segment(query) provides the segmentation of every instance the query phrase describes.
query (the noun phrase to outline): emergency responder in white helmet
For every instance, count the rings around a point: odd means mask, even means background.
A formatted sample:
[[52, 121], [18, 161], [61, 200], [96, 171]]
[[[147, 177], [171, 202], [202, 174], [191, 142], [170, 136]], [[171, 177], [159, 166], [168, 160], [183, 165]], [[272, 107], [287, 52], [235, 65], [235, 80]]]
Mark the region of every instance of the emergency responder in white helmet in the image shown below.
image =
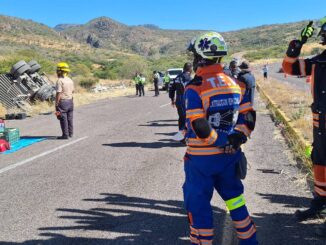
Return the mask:
[[254, 245], [258, 244], [256, 238], [256, 227], [247, 210], [243, 194], [244, 188], [240, 179], [244, 177], [240, 167], [244, 166], [244, 158], [240, 148], [254, 128], [256, 115], [252, 107], [249, 95], [245, 94], [245, 84], [234, 79], [223, 73], [222, 57], [227, 55], [227, 46], [222, 36], [215, 32], [209, 32], [198, 37], [191, 42], [189, 49], [194, 55], [193, 66], [197, 76], [186, 86], [185, 94], [186, 106], [186, 120], [187, 130], [186, 134], [187, 150], [185, 157], [185, 182], [183, 187], [185, 207], [187, 211], [190, 224], [190, 238], [192, 244], [212, 244], [213, 238], [213, 226], [212, 208], [210, 204], [214, 188], [225, 202], [235, 226], [239, 240], [241, 245], [247, 244]]
[[[313, 35], [314, 29], [311, 22], [301, 31], [301, 39], [291, 41], [285, 57], [283, 61], [283, 66], [284, 72], [291, 75], [306, 76], [311, 76], [311, 88], [313, 99], [312, 109], [313, 119], [313, 148], [311, 156], [313, 164], [314, 180], [314, 197], [311, 202], [310, 208], [303, 211], [297, 210], [296, 215], [300, 221], [312, 218], [316, 218], [326, 207], [326, 126], [325, 128], [326, 120], [326, 50], [314, 57], [305, 59], [300, 59], [299, 57], [303, 44]], [[326, 17], [320, 20], [320, 29], [318, 36], [321, 36], [321, 45], [326, 45]], [[321, 235], [326, 236], [326, 223], [318, 232]]]

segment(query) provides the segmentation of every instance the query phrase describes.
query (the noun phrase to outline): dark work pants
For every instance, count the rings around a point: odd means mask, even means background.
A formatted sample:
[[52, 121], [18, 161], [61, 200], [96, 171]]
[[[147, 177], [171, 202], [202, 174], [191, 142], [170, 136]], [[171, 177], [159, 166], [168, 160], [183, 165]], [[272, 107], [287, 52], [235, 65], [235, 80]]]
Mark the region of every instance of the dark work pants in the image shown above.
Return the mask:
[[72, 136], [73, 134], [73, 110], [74, 104], [73, 106], [73, 101], [72, 99], [70, 100], [60, 100], [57, 110], [61, 113], [60, 122], [60, 124], [62, 132], [62, 136]]
[[182, 105], [178, 105], [178, 104], [176, 105], [179, 118], [178, 121], [179, 131], [185, 129], [186, 119], [186, 112], [185, 107], [184, 109]]
[[144, 86], [145, 85], [141, 84], [137, 86], [139, 86], [139, 96], [143, 95], [144, 96], [145, 96], [144, 87]]
[[155, 96], [158, 96], [159, 94], [158, 82], [154, 82], [155, 94]]
[[139, 85], [137, 84], [135, 85], [136, 91], [136, 95], [140, 94], [139, 87]]
[[326, 115], [321, 113], [319, 124], [321, 128], [314, 127], [313, 134], [313, 148], [311, 156], [313, 162], [314, 180], [314, 190], [315, 198], [313, 201], [317, 207], [321, 205], [323, 206], [326, 205], [326, 142], [326, 129], [324, 128]]

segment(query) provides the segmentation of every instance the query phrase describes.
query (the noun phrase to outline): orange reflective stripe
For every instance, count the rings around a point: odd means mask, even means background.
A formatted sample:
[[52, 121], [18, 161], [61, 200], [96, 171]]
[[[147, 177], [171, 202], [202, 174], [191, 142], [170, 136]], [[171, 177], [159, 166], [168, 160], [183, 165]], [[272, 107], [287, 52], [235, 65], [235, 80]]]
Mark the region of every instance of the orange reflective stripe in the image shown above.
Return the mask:
[[319, 122], [313, 121], [313, 126], [319, 128]]
[[251, 102], [246, 102], [248, 103], [241, 104], [239, 110], [240, 113], [242, 113], [253, 109], [252, 104]]
[[214, 88], [209, 90], [202, 93], [201, 92], [201, 96], [202, 98], [206, 97], [210, 97], [221, 94], [231, 94], [236, 93], [241, 94], [241, 90], [239, 86], [232, 86], [230, 87]]
[[247, 216], [247, 218], [241, 221], [234, 221], [235, 228], [240, 229], [247, 227], [251, 222], [251, 220], [249, 216]]
[[203, 109], [193, 109], [191, 110], [187, 110], [186, 113], [186, 118], [197, 118], [204, 117], [205, 115], [205, 113]]
[[248, 127], [244, 124], [239, 124], [237, 125], [236, 125], [235, 129], [242, 132], [248, 137], [250, 136], [251, 132]]
[[313, 113], [313, 120], [319, 120], [319, 114], [315, 113]]
[[188, 146], [187, 151], [188, 154], [193, 155], [209, 155], [220, 154], [224, 153], [224, 149], [216, 147], [213, 147], [197, 148], [189, 146]]
[[322, 182], [315, 179], [314, 182], [314, 184], [319, 186], [322, 187], [326, 187], [326, 182]]
[[306, 68], [305, 61], [303, 59], [299, 59], [300, 71], [300, 72], [302, 76], [306, 76]]
[[317, 194], [321, 196], [326, 196], [326, 191], [316, 186], [315, 185], [314, 189]]
[[198, 229], [200, 237], [201, 236], [212, 236], [215, 234], [213, 232], [215, 231], [212, 229]]
[[198, 138], [188, 138], [187, 141], [187, 145], [192, 146], [207, 146], [211, 145], [217, 140], [218, 136], [215, 130], [212, 130], [210, 136], [205, 139]]
[[248, 239], [254, 235], [256, 231], [256, 229], [254, 225], [252, 225], [250, 229], [248, 231], [244, 232], [237, 232], [237, 235], [239, 239]]
[[297, 56], [296, 58], [292, 58], [287, 56], [285, 56], [284, 61], [292, 64], [296, 62], [298, 60]]
[[200, 242], [197, 238], [190, 236], [190, 238], [191, 242], [196, 244], [200, 244]]
[[213, 240], [211, 239], [212, 240], [208, 240], [200, 239], [200, 244], [203, 245], [212, 245], [213, 244]]

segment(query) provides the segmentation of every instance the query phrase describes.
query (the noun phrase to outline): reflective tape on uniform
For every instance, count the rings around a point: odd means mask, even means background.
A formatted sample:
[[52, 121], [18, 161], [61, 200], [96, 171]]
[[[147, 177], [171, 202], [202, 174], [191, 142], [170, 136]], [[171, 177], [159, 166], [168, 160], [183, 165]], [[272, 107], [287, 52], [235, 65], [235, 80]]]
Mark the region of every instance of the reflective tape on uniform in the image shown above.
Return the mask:
[[313, 121], [313, 126], [319, 128], [319, 122]]
[[236, 86], [232, 86], [234, 87], [224, 88], [215, 88], [203, 93], [201, 93], [201, 97], [211, 97], [215, 95], [224, 94], [231, 94], [236, 93], [241, 94], [241, 90], [240, 87]]
[[244, 220], [238, 221], [234, 221], [234, 224], [236, 229], [242, 229], [250, 225], [251, 221], [252, 222], [250, 217], [248, 215]]
[[239, 124], [235, 126], [235, 129], [244, 133], [247, 137], [250, 136], [251, 132], [248, 127], [244, 124]]
[[225, 201], [226, 204], [228, 209], [231, 211], [241, 207], [245, 205], [245, 200], [242, 194], [241, 195], [232, 199]]
[[314, 189], [316, 193], [320, 196], [321, 196], [325, 197], [326, 195], [326, 190], [322, 190], [324, 189], [317, 187], [319, 186], [315, 186]]
[[248, 239], [250, 238], [255, 234], [256, 230], [255, 226], [253, 224], [248, 231], [244, 232], [237, 232], [237, 235], [239, 239]]
[[223, 148], [213, 147], [200, 148], [190, 147], [190, 145], [187, 149], [187, 153], [193, 155], [209, 155], [220, 154], [224, 153], [224, 149]]
[[187, 118], [200, 117], [204, 117], [205, 115], [205, 113], [203, 109], [194, 109], [190, 110], [187, 110], [186, 112], [186, 116]]
[[239, 112], [242, 113], [253, 109], [252, 103], [250, 102], [246, 102], [248, 103], [241, 104], [239, 108]]
[[314, 184], [319, 186], [322, 187], [326, 187], [326, 182], [322, 182], [315, 179], [314, 182]]
[[217, 140], [218, 136], [215, 130], [212, 130], [210, 135], [209, 137], [205, 139], [195, 138], [188, 138], [187, 141], [188, 145], [191, 146], [207, 146], [211, 145]]

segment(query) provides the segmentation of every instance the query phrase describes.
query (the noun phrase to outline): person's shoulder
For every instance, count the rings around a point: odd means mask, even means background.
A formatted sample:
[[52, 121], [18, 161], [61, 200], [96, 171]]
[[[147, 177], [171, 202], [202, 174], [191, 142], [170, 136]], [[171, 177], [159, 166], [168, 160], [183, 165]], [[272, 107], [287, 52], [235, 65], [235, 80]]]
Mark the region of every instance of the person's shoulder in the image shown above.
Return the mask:
[[193, 90], [199, 93], [200, 93], [201, 89], [201, 85], [203, 84], [203, 81], [202, 77], [198, 76], [195, 76], [186, 86], [186, 91], [189, 90]]

